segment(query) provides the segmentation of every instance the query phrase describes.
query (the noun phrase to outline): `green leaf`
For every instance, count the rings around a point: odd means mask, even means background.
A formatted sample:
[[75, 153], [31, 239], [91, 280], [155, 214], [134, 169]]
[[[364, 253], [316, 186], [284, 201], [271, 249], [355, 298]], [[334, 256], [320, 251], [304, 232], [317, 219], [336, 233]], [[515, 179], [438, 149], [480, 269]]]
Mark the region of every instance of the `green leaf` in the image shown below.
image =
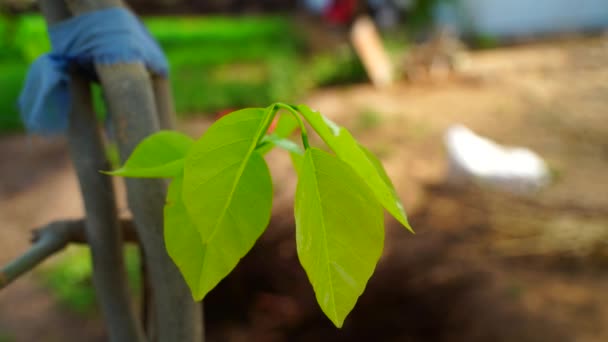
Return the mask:
[[122, 167], [113, 171], [104, 173], [115, 176], [149, 178], [169, 178], [181, 175], [183, 167], [183, 160], [193, 143], [193, 139], [185, 134], [172, 131], [160, 131], [142, 140]]
[[362, 293], [381, 255], [384, 241], [383, 212], [382, 207], [374, 198], [368, 186], [346, 163], [327, 153], [315, 148], [306, 150], [301, 166], [295, 201], [296, 237], [298, 256], [315, 291], [317, 300], [321, 308], [337, 327], [341, 327], [345, 318], [354, 306], [358, 298]]
[[300, 173], [301, 165], [303, 161], [303, 154], [300, 154], [291, 152], [289, 153], [292, 164], [297, 174], [299, 174]]
[[380, 162], [370, 153], [365, 151], [345, 128], [338, 126], [320, 114], [303, 105], [299, 105], [297, 108], [323, 140], [336, 154], [339, 158], [351, 166], [372, 190], [377, 199], [387, 210], [394, 217], [404, 226], [409, 230], [413, 232], [408, 220], [402, 204], [392, 184]]
[[212, 125], [202, 137], [192, 147], [185, 160], [182, 198], [189, 216], [199, 233], [202, 242], [206, 247], [200, 282], [194, 292], [195, 298], [201, 298], [235, 267], [238, 262], [250, 249], [269, 223], [272, 204], [272, 184], [268, 168], [263, 158], [254, 149], [261, 138], [268, 123], [268, 117], [264, 109], [246, 109], [229, 114]]
[[[272, 134], [270, 135], [265, 135], [262, 140], [262, 144], [270, 144], [277, 147], [281, 148], [289, 152], [301, 155], [305, 154], [300, 146], [296, 143], [289, 139], [281, 138], [276, 135]], [[259, 152], [259, 148], [257, 151]], [[261, 145], [264, 146], [266, 145]]]
[[276, 127], [273, 133], [279, 137], [286, 138], [293, 134], [295, 130], [299, 125], [298, 121], [290, 114], [280, 115]]
[[180, 271], [191, 291], [194, 300], [202, 300], [208, 292], [233, 270], [234, 266], [229, 261], [234, 258], [227, 255], [226, 251], [231, 250], [232, 246], [238, 244], [238, 239], [231, 239], [225, 236], [225, 240], [214, 239], [208, 243], [203, 243], [199, 232], [187, 211], [182, 199], [183, 178], [174, 178], [168, 188], [167, 199], [164, 211], [164, 236], [167, 252]]
[[[283, 141], [291, 141], [286, 139], [291, 135], [299, 125], [298, 121], [291, 115], [281, 115], [278, 120], [275, 130], [271, 134], [267, 135], [260, 146], [258, 146], [257, 150], [260, 154], [264, 155], [276, 146], [283, 147], [279, 143]], [[300, 150], [300, 153], [303, 154], [303, 151]], [[296, 146], [296, 143], [291, 142]]]
[[[173, 179], [168, 187], [167, 198], [164, 210], [164, 236], [166, 248], [169, 255], [178, 268], [189, 287], [195, 300], [199, 300], [203, 297], [200, 290], [201, 277], [203, 274], [203, 267], [205, 263], [206, 248], [203, 244], [199, 233], [186, 210], [182, 198], [182, 187], [183, 181], [181, 177]], [[207, 269], [204, 273], [210, 273]]]
[[386, 186], [390, 191], [396, 203], [397, 208], [398, 212], [402, 213], [402, 217], [405, 221], [405, 223], [400, 220], [399, 217], [395, 216], [407, 229], [414, 233], [407, 219], [403, 205], [391, 180], [383, 166], [381, 162], [373, 153], [363, 146], [359, 144], [359, 148], [364, 152], [368, 159], [373, 165], [376, 169], [378, 174], [384, 182]]

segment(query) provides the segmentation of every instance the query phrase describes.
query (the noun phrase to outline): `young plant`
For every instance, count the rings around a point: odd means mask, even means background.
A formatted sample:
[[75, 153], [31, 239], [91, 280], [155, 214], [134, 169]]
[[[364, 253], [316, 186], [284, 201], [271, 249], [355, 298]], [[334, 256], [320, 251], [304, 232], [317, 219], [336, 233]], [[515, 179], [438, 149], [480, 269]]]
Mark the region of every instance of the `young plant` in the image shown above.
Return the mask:
[[[216, 121], [197, 142], [182, 133], [162, 131], [142, 140], [122, 168], [109, 173], [115, 176], [171, 179], [164, 210], [164, 234], [167, 251], [180, 270], [195, 300], [200, 300], [234, 269], [241, 258], [245, 256], [269, 224], [272, 205], [272, 177], [263, 156], [275, 146], [287, 150], [291, 155], [298, 177], [295, 199], [296, 241], [299, 259], [312, 285], [321, 309], [336, 326], [340, 327], [362, 293], [381, 255], [384, 241], [383, 207], [411, 232], [402, 204], [391, 182], [378, 159], [356, 141], [346, 129], [338, 126], [320, 114], [303, 105], [295, 106], [277, 103], [265, 108], [252, 108], [235, 111]], [[302, 119], [306, 120], [334, 154], [309, 146], [307, 131]], [[292, 116], [282, 116], [271, 134], [267, 132], [280, 109]], [[288, 138], [297, 127], [301, 131], [302, 147]]]

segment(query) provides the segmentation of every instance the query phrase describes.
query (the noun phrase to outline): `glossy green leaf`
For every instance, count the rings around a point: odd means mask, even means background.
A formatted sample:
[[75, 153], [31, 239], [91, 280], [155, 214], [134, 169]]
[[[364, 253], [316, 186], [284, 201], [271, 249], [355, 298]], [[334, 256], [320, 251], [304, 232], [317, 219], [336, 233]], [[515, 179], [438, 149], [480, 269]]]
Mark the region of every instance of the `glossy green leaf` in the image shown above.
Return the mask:
[[[177, 266], [189, 287], [195, 300], [202, 300], [208, 292], [212, 289], [225, 277], [232, 271], [238, 261], [242, 257], [236, 249], [243, 248], [239, 245], [243, 238], [238, 236], [238, 232], [234, 229], [211, 240], [207, 243], [203, 243], [199, 231], [187, 211], [182, 199], [183, 178], [175, 178], [169, 186], [166, 204], [164, 210], [164, 232], [165, 244], [169, 255]], [[251, 246], [243, 249], [249, 250]], [[234, 234], [231, 239], [230, 234]], [[256, 237], [251, 243], [255, 242]]]
[[315, 148], [306, 150], [300, 171], [295, 200], [296, 236], [298, 256], [314, 289], [318, 303], [323, 311], [337, 327], [341, 327], [345, 318], [354, 306], [358, 298], [362, 293], [382, 253], [384, 239], [383, 210], [367, 185], [345, 162], [334, 156]]
[[299, 125], [298, 121], [292, 115], [288, 114], [280, 115], [276, 127], [272, 133], [282, 138], [286, 138], [293, 134], [296, 129]]
[[147, 178], [169, 178], [181, 175], [183, 168], [184, 158], [193, 143], [193, 139], [185, 134], [172, 131], [160, 131], [142, 140], [122, 167], [116, 170], [105, 173], [116, 176]]
[[203, 244], [199, 233], [186, 210], [182, 198], [182, 189], [183, 179], [179, 177], [172, 180], [168, 188], [166, 203], [164, 209], [164, 235], [166, 248], [169, 255], [180, 271], [183, 277], [191, 290], [193, 297], [197, 300], [201, 300], [203, 296], [200, 286], [203, 273], [203, 267], [205, 263], [206, 248]]
[[409, 230], [414, 233], [407, 219], [403, 205], [391, 180], [383, 166], [382, 163], [373, 153], [363, 146], [359, 144], [359, 148], [363, 151], [369, 160], [373, 165], [376, 169], [378, 174], [384, 182], [391, 193], [396, 202], [397, 207], [398, 211], [402, 213], [405, 224], [399, 220]]
[[293, 167], [297, 174], [299, 174], [303, 160], [303, 154], [295, 153], [289, 153], [292, 164]]
[[273, 134], [267, 135], [262, 139], [262, 144], [267, 143], [272, 145], [283, 149], [289, 152], [301, 155], [305, 153], [298, 144], [291, 140], [279, 137]]
[[191, 219], [199, 233], [202, 242], [206, 247], [205, 262], [195, 298], [201, 298], [235, 267], [238, 262], [250, 249], [269, 223], [272, 204], [272, 184], [268, 167], [260, 154], [254, 151], [268, 123], [268, 118], [264, 109], [245, 109], [230, 114], [213, 124], [201, 138], [192, 147], [185, 160], [182, 200]]
[[[264, 155], [276, 146], [285, 148], [285, 146], [281, 146], [279, 142], [286, 141], [291, 141], [286, 139], [291, 135], [299, 125], [298, 121], [291, 115], [282, 115], [278, 118], [278, 122], [273, 132], [267, 135], [260, 145], [258, 146], [257, 150], [260, 154]], [[294, 146], [298, 145], [292, 142]], [[303, 154], [303, 150], [299, 153]]]
[[392, 215], [404, 226], [409, 230], [413, 232], [408, 220], [402, 204], [392, 184], [386, 174], [380, 162], [372, 154], [365, 151], [345, 128], [338, 126], [317, 112], [315, 112], [306, 106], [301, 105], [296, 107], [312, 127], [329, 147], [335, 152], [338, 157], [352, 167], [357, 173], [368, 185], [372, 190], [376, 198], [387, 210]]

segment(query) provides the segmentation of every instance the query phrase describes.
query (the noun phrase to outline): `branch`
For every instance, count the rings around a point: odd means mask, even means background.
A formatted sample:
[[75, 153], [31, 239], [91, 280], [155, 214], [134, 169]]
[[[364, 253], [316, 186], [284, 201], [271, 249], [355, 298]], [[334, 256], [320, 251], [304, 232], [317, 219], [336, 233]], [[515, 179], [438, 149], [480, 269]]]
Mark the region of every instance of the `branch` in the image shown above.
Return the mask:
[[[32, 242], [37, 243], [43, 234], [61, 234], [56, 230], [69, 229], [68, 243], [83, 244], [88, 244], [85, 225], [86, 223], [85, 219], [77, 219], [73, 220], [67, 220], [55, 221], [43, 227], [33, 231]], [[119, 223], [121, 229], [124, 242], [137, 244], [139, 243], [137, 234], [132, 219], [121, 219]]]
[[[4, 288], [21, 275], [31, 270], [43, 261], [50, 256], [66, 247], [70, 243], [87, 243], [85, 231], [85, 221], [82, 219], [78, 220], [70, 220], [56, 221], [49, 224], [40, 229], [34, 230], [32, 239], [33, 245], [28, 251], [4, 267], [0, 271], [0, 289]], [[123, 231], [124, 241], [137, 242], [137, 237], [131, 220], [121, 220], [120, 224]]]
[[35, 234], [34, 239], [35, 243], [28, 251], [17, 259], [10, 263], [0, 271], [0, 289], [5, 287], [22, 274], [30, 270], [49, 256], [65, 247], [71, 238], [74, 230], [78, 230], [73, 221], [61, 221], [55, 222], [48, 225]]

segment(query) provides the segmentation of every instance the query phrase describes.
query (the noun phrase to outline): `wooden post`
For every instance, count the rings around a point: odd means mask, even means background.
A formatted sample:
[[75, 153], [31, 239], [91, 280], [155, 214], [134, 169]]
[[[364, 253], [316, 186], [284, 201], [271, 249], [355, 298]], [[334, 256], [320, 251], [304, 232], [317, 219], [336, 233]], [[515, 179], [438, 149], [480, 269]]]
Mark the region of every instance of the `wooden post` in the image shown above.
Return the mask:
[[86, 210], [86, 232], [93, 259], [93, 277], [100, 305], [105, 313], [104, 318], [108, 324], [110, 340], [115, 341], [144, 341], [143, 329], [137, 322], [129, 295], [124, 264], [123, 241], [119, 227], [113, 186], [108, 176], [101, 174], [98, 170], [107, 170], [111, 168], [105, 156], [103, 143], [92, 107], [90, 83], [74, 72], [71, 77], [71, 83], [73, 108], [70, 115], [69, 142], [71, 159], [75, 165]]
[[[99, 304], [108, 328], [109, 337], [113, 341], [144, 341], [144, 334], [136, 318], [129, 295], [124, 264], [123, 243], [115, 202], [113, 186], [108, 176], [101, 174], [98, 170], [106, 170], [110, 167], [105, 157], [103, 141], [99, 131], [92, 105], [89, 82], [74, 72], [71, 73], [70, 88], [72, 103], [69, 116], [68, 140], [70, 153], [79, 181], [86, 214], [86, 234], [91, 249], [94, 273], [93, 280]], [[49, 25], [68, 18], [69, 14], [64, 3], [59, 0], [40, 0], [40, 6]]]
[[[193, 300], [189, 290], [179, 271], [166, 252], [163, 231], [163, 210], [167, 184], [163, 180], [143, 179], [126, 179], [128, 201], [146, 260], [153, 298], [154, 328], [154, 339], [163, 342], [197, 342], [202, 340], [202, 322], [200, 305]], [[95, 65], [112, 117], [112, 121], [118, 142], [121, 159], [126, 160], [140, 141], [159, 130], [159, 117], [157, 107], [157, 102], [149, 73], [141, 62], [108, 65], [100, 64]], [[67, 0], [68, 6], [75, 15], [82, 13], [124, 4], [116, 0]], [[169, 103], [167, 99], [161, 99], [160, 103]]]
[[390, 85], [393, 80], [393, 76], [392, 65], [383, 45], [380, 35], [379, 35], [373, 22], [369, 17], [359, 17], [355, 22], [351, 30], [351, 40], [356, 51], [368, 75], [374, 86], [381, 88]]

